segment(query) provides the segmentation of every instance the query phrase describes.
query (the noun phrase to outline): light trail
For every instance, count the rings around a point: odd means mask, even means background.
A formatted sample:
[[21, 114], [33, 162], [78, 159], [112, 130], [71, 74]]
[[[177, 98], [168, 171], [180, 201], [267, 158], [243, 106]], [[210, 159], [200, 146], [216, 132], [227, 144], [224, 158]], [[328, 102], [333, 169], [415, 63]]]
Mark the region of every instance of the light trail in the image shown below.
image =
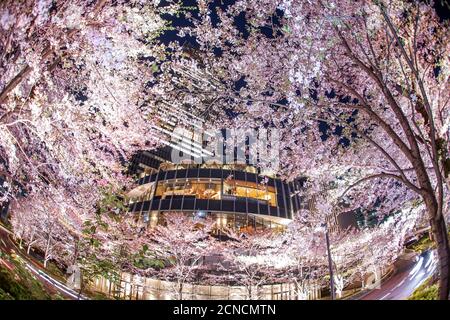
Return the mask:
[[[20, 258], [21, 262], [25, 265], [25, 268], [38, 277], [48, 283], [53, 287], [58, 289], [58, 290], [63, 292], [67, 295], [75, 299], [86, 300], [90, 299], [84, 295], [80, 295], [75, 291], [57, 280], [56, 280], [46, 273], [40, 269], [35, 267], [32, 263], [28, 262], [26, 258], [22, 257], [22, 256], [15, 244], [11, 242], [17, 251], [16, 256]], [[0, 225], [0, 228], [8, 234], [13, 236], [13, 233], [9, 230]], [[2, 243], [6, 246], [6, 245], [2, 238]]]

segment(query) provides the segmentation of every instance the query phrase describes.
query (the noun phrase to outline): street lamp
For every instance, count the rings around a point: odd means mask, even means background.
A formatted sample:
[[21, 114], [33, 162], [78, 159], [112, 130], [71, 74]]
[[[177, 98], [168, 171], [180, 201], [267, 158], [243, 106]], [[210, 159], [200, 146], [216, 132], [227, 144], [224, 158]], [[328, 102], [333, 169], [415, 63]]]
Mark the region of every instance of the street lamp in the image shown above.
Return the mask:
[[326, 242], [328, 258], [328, 262], [330, 278], [330, 286], [331, 296], [331, 300], [335, 300], [334, 276], [333, 274], [332, 261], [330, 247], [329, 235], [328, 228], [326, 223], [323, 223], [322, 225], [325, 229]]

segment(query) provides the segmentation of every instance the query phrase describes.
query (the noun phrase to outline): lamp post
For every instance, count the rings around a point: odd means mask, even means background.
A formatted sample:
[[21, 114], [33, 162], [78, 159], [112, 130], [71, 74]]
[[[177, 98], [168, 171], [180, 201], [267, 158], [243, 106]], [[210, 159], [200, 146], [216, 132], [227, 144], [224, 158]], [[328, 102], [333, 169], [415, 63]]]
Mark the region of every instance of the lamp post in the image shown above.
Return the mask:
[[[327, 222], [323, 222], [321, 226], [325, 229], [325, 233], [327, 250], [328, 259], [328, 263], [330, 278], [330, 288], [331, 300], [335, 300], [335, 288], [333, 270], [333, 264], [331, 254], [330, 246], [329, 233], [328, 229]], [[309, 209], [312, 213], [316, 211], [316, 207], [315, 205], [317, 196], [323, 195], [322, 196], [326, 195], [326, 193], [332, 189], [328, 188], [324, 187], [326, 186], [322, 186], [322, 191], [313, 195], [310, 200], [309, 203]]]
[[326, 222], [325, 224], [324, 222], [323, 226], [325, 229], [326, 242], [328, 258], [328, 262], [330, 278], [330, 286], [331, 296], [331, 300], [335, 300], [334, 276], [333, 275], [332, 261], [330, 247], [329, 234], [327, 226]]

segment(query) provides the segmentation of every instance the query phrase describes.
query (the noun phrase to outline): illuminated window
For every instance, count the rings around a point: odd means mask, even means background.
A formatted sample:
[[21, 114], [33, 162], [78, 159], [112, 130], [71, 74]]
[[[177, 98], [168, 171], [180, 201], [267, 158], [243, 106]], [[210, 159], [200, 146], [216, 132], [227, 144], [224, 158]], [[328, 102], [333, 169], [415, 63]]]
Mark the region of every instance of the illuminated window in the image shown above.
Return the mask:
[[164, 195], [165, 187], [166, 189], [165, 183], [161, 182], [159, 182], [156, 189], [155, 196], [158, 197], [162, 197], [163, 193]]
[[200, 181], [192, 182], [192, 190], [194, 195], [195, 193], [196, 197], [196, 198], [203, 199], [214, 199], [219, 200], [220, 198], [220, 180], [212, 181], [207, 180], [209, 181]]
[[168, 182], [159, 182], [157, 188], [155, 195], [164, 198], [172, 196], [194, 196], [199, 199], [220, 199], [221, 191], [221, 187], [220, 180], [212, 181], [207, 180], [207, 181]]
[[143, 200], [145, 201], [150, 200], [153, 195], [154, 191], [155, 185], [154, 183], [151, 183], [149, 189], [144, 193]]
[[231, 196], [249, 198], [261, 200], [266, 201], [271, 206], [276, 206], [276, 197], [275, 188], [270, 186], [260, 185], [262, 184], [257, 185], [256, 183], [252, 182], [239, 181], [228, 178], [224, 180], [224, 195]]
[[[211, 199], [218, 200], [222, 199], [233, 200], [236, 198], [241, 198], [254, 199], [254, 202], [266, 203], [273, 207], [277, 207], [276, 192], [274, 187], [247, 181], [234, 180], [232, 176], [223, 180], [223, 191], [221, 188], [222, 183], [220, 179], [208, 179], [203, 178], [178, 181], [173, 180], [161, 181], [157, 184], [155, 196], [164, 199], [167, 197], [180, 197], [185, 196], [194, 197], [198, 199]], [[153, 187], [144, 194], [144, 200], [149, 200], [153, 192]]]

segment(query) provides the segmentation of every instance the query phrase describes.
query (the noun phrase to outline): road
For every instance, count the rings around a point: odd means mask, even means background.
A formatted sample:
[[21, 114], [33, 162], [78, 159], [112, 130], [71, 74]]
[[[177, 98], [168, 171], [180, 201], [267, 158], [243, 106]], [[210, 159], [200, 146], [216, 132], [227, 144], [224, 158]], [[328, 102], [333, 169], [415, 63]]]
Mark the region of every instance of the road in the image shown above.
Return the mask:
[[22, 252], [11, 239], [10, 237], [12, 234], [9, 230], [0, 225], [0, 247], [4, 252], [9, 253], [13, 250], [15, 254], [19, 256], [24, 262], [26, 269], [32, 273], [50, 292], [54, 293], [58, 293], [62, 296], [67, 299], [78, 299], [85, 300], [88, 298], [83, 295], [79, 297], [77, 292], [68, 287], [63, 283], [48, 274], [44, 268], [40, 265], [32, 260], [24, 254]]
[[390, 278], [383, 283], [379, 289], [375, 289], [363, 295], [359, 295], [359, 300], [406, 300], [414, 291], [418, 287], [428, 278], [431, 276], [436, 269], [437, 265], [437, 258], [434, 251], [426, 251], [412, 261], [406, 261], [400, 262], [396, 273]]

